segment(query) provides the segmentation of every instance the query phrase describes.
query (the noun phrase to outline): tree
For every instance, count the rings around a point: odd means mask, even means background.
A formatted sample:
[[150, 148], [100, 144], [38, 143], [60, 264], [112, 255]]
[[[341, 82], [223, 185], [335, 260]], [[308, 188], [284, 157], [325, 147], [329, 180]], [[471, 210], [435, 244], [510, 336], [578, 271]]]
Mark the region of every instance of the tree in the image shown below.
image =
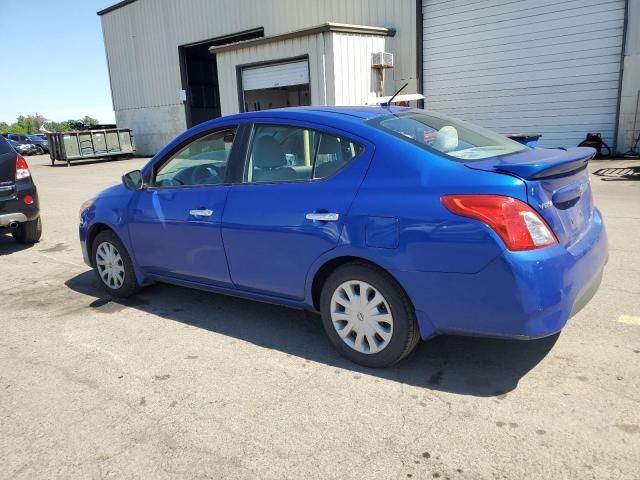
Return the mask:
[[84, 116], [82, 120], [82, 122], [86, 125], [92, 125], [90, 126], [96, 125], [99, 123], [98, 120], [89, 116]]
[[60, 122], [50, 121], [45, 117], [37, 113], [33, 115], [22, 115], [18, 116], [15, 122], [11, 124], [0, 121], [0, 133], [7, 133], [7, 132], [24, 134], [37, 133], [43, 125], [46, 130], [53, 132], [64, 132], [80, 128], [86, 125], [92, 126], [99, 123], [97, 119], [89, 116], [85, 116], [80, 119], [71, 119]]

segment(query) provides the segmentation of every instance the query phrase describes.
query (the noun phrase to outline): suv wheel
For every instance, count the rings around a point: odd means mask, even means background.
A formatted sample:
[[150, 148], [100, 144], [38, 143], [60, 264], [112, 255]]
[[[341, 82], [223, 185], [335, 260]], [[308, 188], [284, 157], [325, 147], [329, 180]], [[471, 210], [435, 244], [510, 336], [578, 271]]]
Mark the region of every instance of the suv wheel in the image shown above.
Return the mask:
[[132, 262], [124, 246], [118, 237], [109, 229], [98, 234], [94, 240], [92, 246], [92, 258], [95, 272], [103, 288], [110, 294], [117, 297], [126, 298], [136, 293], [140, 288], [135, 276]]
[[13, 232], [13, 237], [18, 243], [29, 244], [36, 243], [40, 240], [42, 232], [42, 226], [40, 216], [36, 220], [24, 222], [19, 225], [16, 231]]
[[323, 325], [331, 341], [341, 354], [350, 360], [367, 367], [385, 367], [395, 364], [407, 356], [416, 346], [420, 338], [416, 317], [410, 301], [396, 281], [384, 272], [370, 265], [362, 263], [352, 263], [339, 268], [326, 280], [321, 294], [320, 303]]

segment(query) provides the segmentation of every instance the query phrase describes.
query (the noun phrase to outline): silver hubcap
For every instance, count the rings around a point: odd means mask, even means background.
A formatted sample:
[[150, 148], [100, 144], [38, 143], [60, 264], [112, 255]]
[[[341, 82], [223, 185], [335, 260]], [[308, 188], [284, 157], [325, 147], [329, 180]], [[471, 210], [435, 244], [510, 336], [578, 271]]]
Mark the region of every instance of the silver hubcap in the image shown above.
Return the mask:
[[340, 338], [351, 348], [361, 353], [368, 354], [378, 353], [388, 345], [392, 337], [393, 331], [393, 318], [387, 301], [374, 287], [365, 282], [353, 280], [341, 284], [335, 291], [332, 297], [330, 311], [333, 325]]
[[116, 248], [110, 242], [103, 242], [98, 247], [96, 251], [96, 263], [100, 277], [105, 284], [112, 289], [118, 289], [123, 285], [125, 277], [125, 271], [122, 257]]

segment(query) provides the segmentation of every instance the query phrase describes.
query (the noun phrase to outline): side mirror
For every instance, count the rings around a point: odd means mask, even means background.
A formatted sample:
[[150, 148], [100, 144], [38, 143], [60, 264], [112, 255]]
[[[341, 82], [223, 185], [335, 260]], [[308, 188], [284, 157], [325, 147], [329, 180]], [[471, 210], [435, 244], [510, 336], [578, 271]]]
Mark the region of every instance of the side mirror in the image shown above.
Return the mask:
[[141, 170], [136, 170], [126, 173], [122, 178], [122, 183], [127, 189], [139, 191], [144, 189], [144, 183]]

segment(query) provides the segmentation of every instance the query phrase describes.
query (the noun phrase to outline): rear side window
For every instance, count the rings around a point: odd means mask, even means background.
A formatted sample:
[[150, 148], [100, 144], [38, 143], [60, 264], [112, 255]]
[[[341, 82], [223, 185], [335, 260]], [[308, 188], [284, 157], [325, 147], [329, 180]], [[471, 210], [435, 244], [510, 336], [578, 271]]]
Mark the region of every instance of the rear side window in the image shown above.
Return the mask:
[[306, 181], [330, 177], [343, 168], [364, 150], [362, 146], [345, 138], [300, 127], [281, 125], [257, 125], [254, 130], [244, 175], [244, 183], [264, 183]]
[[0, 136], [0, 155], [3, 155], [7, 153], [11, 153], [13, 150], [9, 143], [7, 141], [4, 137]]
[[490, 130], [443, 115], [429, 112], [413, 112], [402, 114], [395, 114], [372, 120], [372, 124], [398, 137], [429, 150], [435, 150], [455, 160], [466, 162], [515, 153], [525, 150], [527, 147], [502, 135], [495, 133]]

